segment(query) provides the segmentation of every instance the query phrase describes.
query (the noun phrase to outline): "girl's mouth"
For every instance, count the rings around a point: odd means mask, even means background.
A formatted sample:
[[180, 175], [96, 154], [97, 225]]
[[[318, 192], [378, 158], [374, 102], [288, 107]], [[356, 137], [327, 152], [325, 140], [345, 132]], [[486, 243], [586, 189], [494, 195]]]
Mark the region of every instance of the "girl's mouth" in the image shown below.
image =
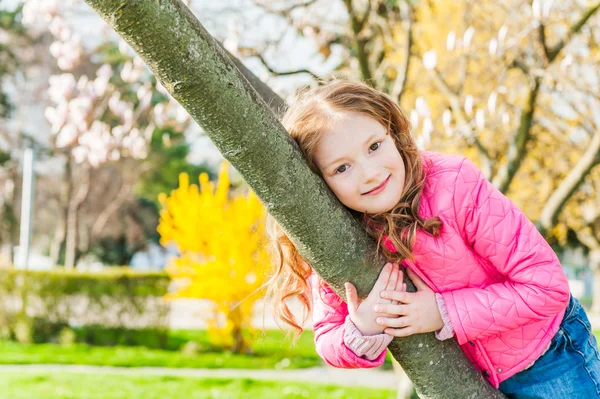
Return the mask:
[[372, 190], [365, 193], [362, 195], [375, 195], [383, 191], [387, 185], [388, 182], [391, 176], [390, 174], [387, 179], [378, 186]]

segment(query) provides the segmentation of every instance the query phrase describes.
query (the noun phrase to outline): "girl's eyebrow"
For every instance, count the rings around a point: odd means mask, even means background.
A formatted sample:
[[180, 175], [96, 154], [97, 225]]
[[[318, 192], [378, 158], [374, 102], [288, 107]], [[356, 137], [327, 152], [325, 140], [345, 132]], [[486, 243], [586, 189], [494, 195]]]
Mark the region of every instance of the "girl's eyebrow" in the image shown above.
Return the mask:
[[[331, 162], [327, 165], [326, 169], [341, 161], [346, 157], [344, 156], [343, 156]], [[377, 133], [373, 133], [363, 144], [364, 145], [366, 145], [378, 135]]]

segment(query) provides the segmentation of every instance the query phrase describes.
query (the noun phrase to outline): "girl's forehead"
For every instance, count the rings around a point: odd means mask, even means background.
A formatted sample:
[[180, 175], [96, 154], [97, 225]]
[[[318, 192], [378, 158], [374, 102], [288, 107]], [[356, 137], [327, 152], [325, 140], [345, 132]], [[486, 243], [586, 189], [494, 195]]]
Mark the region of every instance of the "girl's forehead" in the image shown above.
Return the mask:
[[317, 145], [315, 153], [316, 159], [320, 161], [321, 166], [325, 166], [330, 163], [335, 163], [333, 160], [344, 157], [357, 152], [371, 143], [375, 139], [387, 135], [387, 129], [370, 117], [358, 114], [344, 120], [337, 124], [329, 127], [323, 131]]
[[346, 113], [344, 117], [330, 123], [324, 130], [322, 137], [324, 139], [332, 139], [357, 140], [367, 136], [371, 136], [374, 134], [384, 134], [388, 131], [384, 126], [375, 119], [370, 116], [358, 113]]

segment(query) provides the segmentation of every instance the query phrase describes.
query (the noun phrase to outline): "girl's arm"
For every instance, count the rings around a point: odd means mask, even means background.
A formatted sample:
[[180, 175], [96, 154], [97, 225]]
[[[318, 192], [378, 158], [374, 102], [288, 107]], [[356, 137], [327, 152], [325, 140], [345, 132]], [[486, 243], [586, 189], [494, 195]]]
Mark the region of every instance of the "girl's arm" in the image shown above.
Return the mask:
[[313, 272], [309, 281], [312, 292], [312, 315], [314, 336], [316, 351], [327, 364], [340, 368], [370, 368], [380, 366], [385, 360], [387, 346], [393, 337], [386, 334], [381, 334], [370, 336], [363, 336], [350, 320], [347, 305], [330, 287], [323, 283], [321, 289], [318, 275]]
[[465, 159], [459, 171], [454, 187], [453, 205], [459, 230], [465, 240], [478, 255], [493, 265], [506, 280], [483, 288], [467, 288], [442, 293], [455, 334], [460, 344], [510, 330], [534, 321], [555, 317], [566, 309], [570, 292], [567, 279], [556, 255], [535, 227], [519, 209], [487, 180], [474, 164]]

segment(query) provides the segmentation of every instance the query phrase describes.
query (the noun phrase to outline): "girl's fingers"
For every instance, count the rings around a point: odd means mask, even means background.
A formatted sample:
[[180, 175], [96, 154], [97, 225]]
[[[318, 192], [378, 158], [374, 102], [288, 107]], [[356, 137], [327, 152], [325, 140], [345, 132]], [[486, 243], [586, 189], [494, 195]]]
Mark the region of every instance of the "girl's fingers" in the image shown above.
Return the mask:
[[358, 306], [358, 297], [356, 289], [352, 283], [346, 281], [345, 285], [347, 302], [349, 312], [354, 312]]
[[396, 287], [399, 280], [399, 269], [397, 265], [393, 265], [392, 268], [391, 274], [386, 287], [386, 290], [395, 290]]
[[399, 275], [398, 273], [398, 278], [394, 287], [390, 288], [389, 287], [385, 290], [390, 291], [404, 291], [403, 274], [402, 268], [398, 267]]
[[379, 292], [385, 289], [389, 281], [392, 270], [392, 265], [391, 263], [387, 263], [382, 269], [377, 280], [373, 289]]
[[392, 318], [378, 317], [376, 321], [379, 324], [386, 327], [402, 328], [405, 327], [410, 326], [410, 322], [407, 317], [398, 317]]
[[407, 327], [403, 328], [386, 328], [384, 331], [386, 334], [397, 337], [404, 337], [412, 335], [415, 333], [414, 329], [411, 327]]
[[404, 291], [382, 291], [380, 295], [381, 295], [382, 298], [396, 301], [408, 304], [412, 302], [412, 295], [415, 293], [411, 293]]
[[385, 313], [397, 316], [404, 316], [408, 314], [409, 310], [407, 306], [408, 305], [400, 304], [401, 305], [391, 304], [379, 303], [374, 306], [374, 311], [380, 313]]
[[[398, 264], [393, 264], [392, 275], [391, 273], [390, 279], [385, 289], [386, 290], [390, 291], [397, 290], [397, 288], [398, 284], [402, 282], [402, 273]], [[390, 301], [391, 303], [395, 303], [395, 301]]]

